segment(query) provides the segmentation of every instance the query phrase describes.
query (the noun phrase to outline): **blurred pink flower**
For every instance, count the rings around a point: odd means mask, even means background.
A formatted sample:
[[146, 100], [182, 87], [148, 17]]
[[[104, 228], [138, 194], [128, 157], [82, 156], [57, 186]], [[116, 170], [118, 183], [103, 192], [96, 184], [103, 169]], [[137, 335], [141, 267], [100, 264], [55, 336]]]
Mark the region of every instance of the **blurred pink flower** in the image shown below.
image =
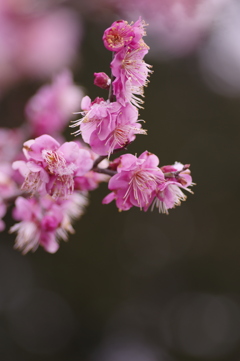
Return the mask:
[[196, 49], [205, 37], [207, 33], [211, 30], [223, 7], [230, 0], [139, 0], [131, 0], [133, 1], [123, 0], [119, 1], [115, 0], [102, 0], [97, 3], [92, 2], [96, 8], [101, 2], [103, 9], [107, 6], [119, 12], [119, 16], [130, 19], [143, 15], [146, 22], [149, 23], [148, 31], [149, 39], [149, 44], [152, 50], [151, 56], [166, 56], [182, 56]]
[[48, 9], [46, 5], [37, 7], [33, 0], [1, 0], [0, 7], [0, 79], [1, 91], [19, 79], [24, 76], [45, 77], [51, 75], [56, 72], [71, 64], [77, 52], [81, 37], [82, 32], [80, 22], [75, 13], [66, 7], [59, 7]]
[[22, 197], [18, 197], [15, 203], [15, 207], [13, 211], [13, 218], [21, 221], [10, 228], [10, 233], [18, 232], [15, 243], [15, 248], [21, 250], [23, 254], [25, 254], [30, 251], [35, 252], [40, 244], [48, 253], [55, 253], [59, 247], [59, 239], [68, 240], [68, 233], [74, 233], [74, 230], [71, 224], [73, 220], [78, 218], [83, 214], [85, 206], [87, 205], [87, 200], [85, 196], [81, 194], [74, 194], [66, 200], [61, 200], [55, 201], [50, 197], [48, 196], [37, 198], [26, 199]]
[[4, 128], [0, 128], [0, 163], [4, 162], [12, 162], [20, 151], [22, 147], [22, 144], [24, 140], [24, 133], [23, 129], [17, 128], [12, 129]]
[[5, 163], [1, 162], [0, 165], [0, 232], [4, 230], [5, 228], [5, 224], [3, 220], [2, 219], [5, 215], [7, 211], [7, 209], [10, 203], [10, 199], [17, 196], [19, 192], [17, 185], [13, 179], [12, 178], [13, 171], [11, 167], [10, 163], [5, 162]]
[[26, 115], [31, 127], [31, 134], [34, 136], [39, 136], [46, 133], [50, 135], [54, 135], [58, 132], [60, 132], [65, 128], [72, 116], [73, 111], [80, 106], [83, 93], [80, 87], [76, 86], [73, 82], [71, 71], [65, 70], [53, 78], [52, 84], [41, 87], [38, 91], [29, 101], [26, 106]]
[[47, 12], [31, 18], [27, 21], [24, 21], [20, 30], [20, 45], [18, 57], [15, 61], [20, 70], [23, 74], [40, 77], [49, 75], [60, 70], [70, 64], [75, 56], [76, 55], [81, 33], [80, 26], [80, 22], [75, 13], [66, 8], [59, 8], [53, 12]]
[[240, 47], [239, 43], [240, 23], [240, 4], [238, 0], [230, 0], [228, 4], [215, 25], [213, 30], [199, 53], [200, 57], [200, 64], [203, 76], [210, 88], [218, 92], [228, 96], [235, 95], [239, 96], [240, 92]]

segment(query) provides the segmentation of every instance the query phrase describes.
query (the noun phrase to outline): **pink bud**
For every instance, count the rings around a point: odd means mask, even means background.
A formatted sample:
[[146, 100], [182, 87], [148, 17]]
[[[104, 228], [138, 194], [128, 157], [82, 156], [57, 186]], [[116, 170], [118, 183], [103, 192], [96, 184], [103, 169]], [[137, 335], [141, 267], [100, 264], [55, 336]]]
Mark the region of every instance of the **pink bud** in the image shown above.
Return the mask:
[[111, 81], [107, 74], [103, 72], [98, 72], [100, 73], [94, 73], [94, 84], [99, 87], [103, 89], [108, 89], [110, 85]]

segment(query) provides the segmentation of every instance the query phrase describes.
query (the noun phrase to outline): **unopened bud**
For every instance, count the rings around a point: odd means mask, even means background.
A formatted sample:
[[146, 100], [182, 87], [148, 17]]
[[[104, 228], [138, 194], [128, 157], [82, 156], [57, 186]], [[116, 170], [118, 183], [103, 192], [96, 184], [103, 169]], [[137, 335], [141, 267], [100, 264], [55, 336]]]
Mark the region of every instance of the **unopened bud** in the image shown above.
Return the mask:
[[99, 87], [103, 89], [108, 89], [111, 83], [111, 80], [106, 73], [102, 72], [98, 72], [100, 73], [94, 73], [94, 84]]

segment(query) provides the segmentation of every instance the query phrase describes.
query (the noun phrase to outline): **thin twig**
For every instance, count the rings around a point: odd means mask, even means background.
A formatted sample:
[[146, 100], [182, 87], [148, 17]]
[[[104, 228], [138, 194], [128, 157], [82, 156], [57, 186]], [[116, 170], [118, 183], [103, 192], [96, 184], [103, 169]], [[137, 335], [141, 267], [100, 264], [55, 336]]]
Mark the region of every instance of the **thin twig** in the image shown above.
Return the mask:
[[91, 170], [98, 173], [105, 174], [111, 176], [115, 176], [113, 175], [117, 174], [117, 172], [109, 169], [99, 168], [100, 167], [96, 167]]
[[102, 162], [106, 157], [107, 156], [100, 156], [94, 161], [93, 165], [92, 170], [98, 166], [98, 164]]
[[186, 164], [181, 170], [173, 172], [170, 172], [164, 173], [165, 178], [167, 178], [178, 177], [180, 173], [188, 169], [189, 169], [190, 165], [191, 164]]
[[3, 201], [7, 204], [5, 205], [11, 205], [19, 196], [26, 197], [27, 195], [28, 194], [24, 191], [19, 190], [18, 192], [17, 192], [13, 195], [9, 197], [3, 197]]
[[[112, 73], [112, 70], [111, 73], [111, 82], [109, 88], [109, 93], [108, 98], [110, 102], [114, 102], [116, 101], [116, 97], [113, 93], [113, 89], [112, 84], [115, 78]], [[114, 57], [114, 51], [112, 54], [112, 60]]]

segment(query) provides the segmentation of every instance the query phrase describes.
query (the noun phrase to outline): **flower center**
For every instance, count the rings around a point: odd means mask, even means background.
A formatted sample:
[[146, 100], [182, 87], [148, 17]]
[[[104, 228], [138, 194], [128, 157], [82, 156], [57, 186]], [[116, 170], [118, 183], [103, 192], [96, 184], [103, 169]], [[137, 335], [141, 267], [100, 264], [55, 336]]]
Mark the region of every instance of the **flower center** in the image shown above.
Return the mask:
[[66, 169], [66, 162], [63, 156], [60, 154], [51, 150], [43, 150], [42, 154], [43, 156], [43, 158], [47, 164], [47, 168], [46, 170], [51, 174], [57, 175], [58, 174], [63, 174], [65, 169]]

